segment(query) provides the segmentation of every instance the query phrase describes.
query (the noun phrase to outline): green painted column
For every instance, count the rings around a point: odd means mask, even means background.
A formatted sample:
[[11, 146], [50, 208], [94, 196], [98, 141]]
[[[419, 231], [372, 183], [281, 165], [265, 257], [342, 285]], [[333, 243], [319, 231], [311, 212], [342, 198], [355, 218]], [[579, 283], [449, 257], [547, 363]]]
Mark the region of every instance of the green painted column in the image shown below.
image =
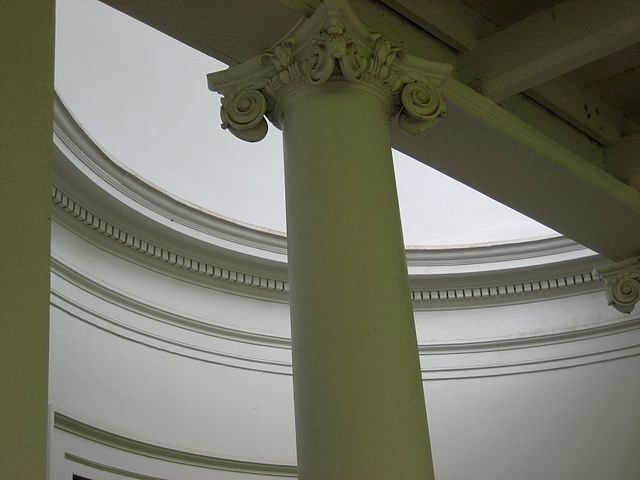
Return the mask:
[[425, 407], [388, 129], [389, 101], [372, 88], [340, 81], [306, 88], [291, 98], [283, 107], [283, 122], [293, 357], [297, 444], [300, 476], [304, 480], [351, 479], [428, 479], [433, 477]]
[[47, 419], [49, 280], [53, 88], [54, 0], [26, 1], [3, 1], [0, 17], [0, 49], [3, 66], [0, 78], [0, 198], [0, 326], [0, 479], [15, 479], [44, 480], [47, 475]]

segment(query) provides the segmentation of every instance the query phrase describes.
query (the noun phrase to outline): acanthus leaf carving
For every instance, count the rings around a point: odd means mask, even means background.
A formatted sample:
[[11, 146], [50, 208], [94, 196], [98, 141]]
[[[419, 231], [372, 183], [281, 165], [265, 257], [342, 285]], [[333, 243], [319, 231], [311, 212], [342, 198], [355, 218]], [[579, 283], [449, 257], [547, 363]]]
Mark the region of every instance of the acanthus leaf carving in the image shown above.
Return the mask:
[[224, 95], [221, 112], [224, 127], [240, 138], [249, 141], [258, 141], [266, 135], [267, 127], [265, 117], [279, 128], [283, 100], [293, 91], [305, 85], [319, 85], [334, 80], [354, 82], [374, 88], [389, 100], [392, 115], [398, 115], [399, 126], [406, 133], [412, 135], [424, 132], [437, 122], [446, 112], [445, 100], [439, 90], [443, 82], [450, 74], [452, 66], [418, 58], [407, 53], [380, 34], [371, 32], [358, 21], [346, 1], [322, 3], [313, 16], [271, 49], [258, 57], [224, 71], [209, 74], [209, 88]]

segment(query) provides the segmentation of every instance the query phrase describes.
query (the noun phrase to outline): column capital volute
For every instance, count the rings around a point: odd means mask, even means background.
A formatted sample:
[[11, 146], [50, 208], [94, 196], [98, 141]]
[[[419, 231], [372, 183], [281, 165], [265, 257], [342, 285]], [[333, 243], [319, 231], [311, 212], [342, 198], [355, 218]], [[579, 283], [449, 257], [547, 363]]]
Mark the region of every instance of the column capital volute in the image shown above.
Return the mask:
[[371, 31], [358, 19], [347, 0], [324, 0], [311, 17], [300, 22], [287, 36], [266, 52], [226, 70], [208, 74], [208, 88], [223, 95], [221, 110], [222, 126], [241, 139], [254, 142], [263, 139], [268, 129], [266, 117], [279, 129], [281, 121], [283, 104], [290, 95], [299, 89], [338, 80], [352, 82], [371, 88], [388, 100], [391, 115], [398, 115], [399, 127], [408, 134], [416, 134], [426, 131], [447, 111], [440, 88], [453, 69], [451, 65], [432, 61], [412, 55], [389, 41], [382, 35]]
[[594, 273], [600, 277], [605, 283], [607, 296], [609, 304], [621, 312], [628, 314], [632, 312], [635, 306], [640, 300], [640, 256], [636, 256], [625, 260], [594, 269]]

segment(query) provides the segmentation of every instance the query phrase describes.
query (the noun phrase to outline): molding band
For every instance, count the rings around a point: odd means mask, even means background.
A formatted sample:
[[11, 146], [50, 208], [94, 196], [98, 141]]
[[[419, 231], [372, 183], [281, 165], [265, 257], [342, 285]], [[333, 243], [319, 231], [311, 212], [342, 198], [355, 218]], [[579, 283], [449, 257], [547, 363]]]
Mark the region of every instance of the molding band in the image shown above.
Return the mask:
[[524, 279], [508, 283], [483, 286], [460, 286], [447, 288], [411, 289], [411, 295], [415, 310], [467, 308], [504, 304], [525, 303], [538, 300], [554, 298], [601, 290], [602, 286], [597, 277], [587, 271], [534, 280], [528, 280]]
[[204, 348], [181, 342], [177, 342], [169, 338], [160, 336], [148, 331], [137, 329], [99, 313], [84, 308], [67, 298], [61, 297], [54, 293], [55, 298], [51, 301], [51, 307], [76, 320], [120, 338], [155, 350], [179, 356], [188, 359], [242, 370], [283, 375], [291, 375], [291, 363], [272, 361], [262, 358], [255, 358], [244, 355], [231, 354]]
[[211, 263], [183, 254], [174, 252], [155, 243], [143, 239], [124, 230], [105, 220], [76, 202], [54, 185], [52, 192], [52, 198], [54, 205], [100, 234], [132, 250], [174, 267], [208, 277], [252, 288], [270, 290], [280, 293], [288, 292], [288, 282], [230, 269], [224, 266]]
[[[526, 278], [527, 269], [514, 273], [500, 275], [488, 272], [484, 281], [481, 276], [459, 274], [454, 277], [447, 275], [420, 276], [411, 278], [411, 295], [415, 310], [449, 309], [522, 303], [543, 299], [554, 298], [601, 290], [602, 282], [592, 271], [594, 264], [590, 263], [582, 270], [549, 275], [536, 268], [535, 278]], [[210, 287], [234, 291], [252, 297], [282, 301], [287, 301], [289, 289], [288, 281], [234, 269], [225, 265], [202, 260], [183, 253], [177, 252], [128, 232], [107, 221], [78, 203], [54, 184], [52, 192], [52, 201], [57, 208], [103, 237], [137, 255], [138, 260], [148, 259], [147, 263], [165, 266], [194, 274]]]
[[[66, 452], [64, 458], [69, 461], [87, 467], [104, 472], [136, 480], [167, 480], [166, 478], [151, 476], [115, 467], [110, 466], [100, 463]], [[76, 477], [74, 474], [74, 480]]]
[[[509, 375], [564, 368], [638, 355], [640, 351], [640, 317], [635, 316], [625, 319], [612, 319], [606, 323], [574, 330], [564, 330], [515, 338], [492, 339], [462, 343], [420, 343], [419, 352], [423, 359], [422, 374], [424, 380], [448, 380], [477, 377]], [[262, 350], [241, 353], [230, 343], [205, 346], [208, 342], [177, 341], [146, 328], [141, 329], [134, 317], [139, 315], [158, 321], [158, 316], [149, 314], [157, 308], [128, 297], [124, 293], [112, 291], [106, 301], [125, 310], [124, 315], [103, 312], [100, 306], [98, 310], [81, 307], [73, 298], [53, 290], [51, 302], [53, 307], [69, 317], [127, 341], [192, 360], [240, 369], [282, 375], [291, 375], [290, 358], [279, 353]], [[234, 331], [217, 332], [221, 327], [211, 324], [212, 331], [198, 331], [231, 342], [256, 344], [260, 336], [260, 347], [273, 348], [281, 352], [291, 347], [289, 338], [264, 336], [252, 332]], [[183, 316], [173, 320], [171, 312], [164, 312], [159, 321], [181, 328], [196, 331], [202, 322]], [[101, 292], [109, 288], [86, 281], [79, 273], [65, 280], [90, 294], [98, 287], [97, 297], [102, 298]], [[190, 329], [190, 322], [197, 326]], [[248, 336], [254, 340], [247, 343]], [[54, 277], [53, 288], [57, 283]]]
[[573, 252], [586, 249], [572, 240], [561, 236], [509, 243], [470, 246], [433, 248], [419, 247], [408, 247], [405, 252], [408, 264], [418, 264], [422, 266], [441, 266], [483, 264], [526, 259]]
[[126, 452], [168, 462], [215, 470], [229, 471], [271, 476], [292, 477], [297, 477], [297, 466], [289, 465], [261, 463], [202, 455], [164, 447], [144, 442], [102, 429], [85, 423], [56, 411], [54, 415], [54, 427], [75, 436], [86, 439], [99, 444]]
[[[133, 314], [138, 315], [169, 325], [201, 334], [225, 340], [253, 345], [266, 346], [272, 348], [290, 348], [290, 339], [285, 337], [252, 332], [221, 326], [199, 319], [168, 311], [138, 300], [127, 295], [123, 292], [114, 290], [66, 265], [57, 258], [51, 257], [51, 271], [74, 286], [101, 300], [124, 309]], [[54, 297], [65, 297], [56, 291], [52, 285], [51, 292]]]

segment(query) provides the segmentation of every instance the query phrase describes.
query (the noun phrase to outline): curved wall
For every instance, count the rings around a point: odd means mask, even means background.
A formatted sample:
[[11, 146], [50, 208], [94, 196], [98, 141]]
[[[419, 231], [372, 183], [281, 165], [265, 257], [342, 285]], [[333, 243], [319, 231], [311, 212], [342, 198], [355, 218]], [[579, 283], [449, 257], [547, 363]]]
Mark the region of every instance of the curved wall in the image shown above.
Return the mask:
[[[52, 239], [50, 382], [51, 425], [51, 479], [64, 480], [74, 474], [94, 479], [218, 479], [295, 477], [295, 451], [285, 239], [266, 232], [258, 232], [186, 207], [117, 170], [56, 105], [54, 215]], [[444, 251], [408, 251], [408, 262], [437, 480], [535, 480], [542, 478], [563, 480], [640, 479], [640, 379], [640, 314], [625, 316], [607, 306], [601, 282], [590, 272], [606, 260], [561, 238], [537, 243]]]
[[[293, 475], [295, 462], [294, 432], [287, 304], [250, 298], [203, 287], [132, 263], [106, 251], [56, 222], [53, 231], [50, 401], [57, 415], [53, 437], [52, 478], [69, 478], [68, 471], [94, 478], [126, 478], [123, 472], [167, 478], [213, 478], [234, 478], [238, 475]], [[640, 388], [637, 373], [640, 362], [640, 317], [623, 317], [607, 305], [602, 291], [531, 303], [471, 309], [415, 312], [435, 462], [439, 479], [474, 478], [478, 479], [549, 478], [565, 479], [638, 478], [640, 465], [634, 445], [640, 443]], [[100, 476], [107, 467], [112, 471], [109, 477]]]

